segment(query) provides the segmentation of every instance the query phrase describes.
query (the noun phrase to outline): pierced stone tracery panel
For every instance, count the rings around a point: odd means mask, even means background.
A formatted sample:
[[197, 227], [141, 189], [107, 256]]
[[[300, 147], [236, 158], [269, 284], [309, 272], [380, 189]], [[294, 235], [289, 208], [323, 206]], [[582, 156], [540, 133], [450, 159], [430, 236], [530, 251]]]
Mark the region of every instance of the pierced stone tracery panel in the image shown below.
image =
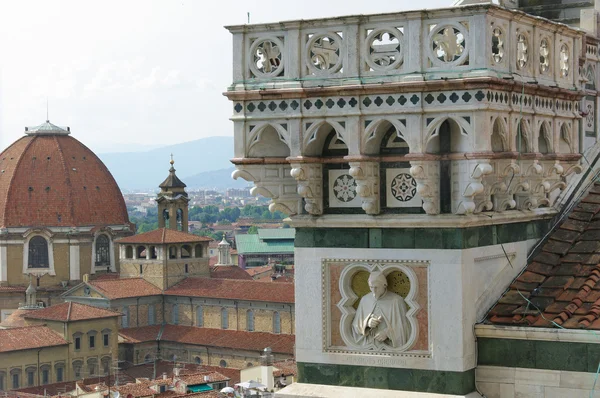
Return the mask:
[[335, 73], [341, 71], [343, 66], [343, 40], [341, 36], [341, 32], [328, 32], [308, 35], [308, 41], [306, 45], [306, 64], [310, 74], [317, 75], [323, 75]]
[[461, 23], [442, 24], [430, 25], [429, 42], [427, 49], [432, 66], [445, 67], [463, 65], [468, 65], [468, 50], [467, 46], [468, 36], [468, 26]]
[[528, 37], [525, 33], [521, 32], [517, 32], [516, 41], [517, 41], [516, 56], [516, 63], [517, 69], [521, 70], [526, 69], [529, 59], [529, 42]]
[[497, 64], [502, 63], [504, 57], [505, 51], [504, 47], [505, 39], [505, 35], [502, 29], [496, 27], [492, 29], [492, 38], [491, 43], [492, 61]]
[[279, 76], [283, 72], [284, 68], [283, 49], [284, 49], [283, 38], [273, 37], [255, 39], [250, 46], [249, 67], [254, 77], [261, 78], [266, 78]]
[[404, 56], [403, 28], [389, 27], [369, 30], [364, 46], [365, 50], [364, 59], [367, 64], [370, 71], [387, 71], [397, 69], [402, 65]]

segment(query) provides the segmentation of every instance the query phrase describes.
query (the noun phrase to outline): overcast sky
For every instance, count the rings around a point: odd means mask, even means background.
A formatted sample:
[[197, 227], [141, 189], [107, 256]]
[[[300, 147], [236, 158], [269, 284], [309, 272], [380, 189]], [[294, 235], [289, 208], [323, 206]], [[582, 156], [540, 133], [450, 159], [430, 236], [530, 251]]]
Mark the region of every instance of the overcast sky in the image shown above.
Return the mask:
[[231, 36], [223, 26], [246, 23], [248, 11], [252, 23], [273, 22], [284, 20], [401, 11], [410, 9], [447, 7], [453, 0], [392, 1], [334, 0], [273, 1], [269, 0], [172, 0], [168, 1], [132, 0], [108, 0], [98, 1], [76, 0], [0, 0], [0, 151], [23, 134], [24, 127], [43, 123], [46, 117], [46, 99], [49, 103], [49, 116], [52, 123], [71, 127], [72, 135], [96, 151], [102, 152], [121, 146], [126, 149], [137, 150], [144, 147], [183, 142], [214, 135], [232, 135], [232, 123], [228, 120], [233, 109], [222, 94], [231, 82]]

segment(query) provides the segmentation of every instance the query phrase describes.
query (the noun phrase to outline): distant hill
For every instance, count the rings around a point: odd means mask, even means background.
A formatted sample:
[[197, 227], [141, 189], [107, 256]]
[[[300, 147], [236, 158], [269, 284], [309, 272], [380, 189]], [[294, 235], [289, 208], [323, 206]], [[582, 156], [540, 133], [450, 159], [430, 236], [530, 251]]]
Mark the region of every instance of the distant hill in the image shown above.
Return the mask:
[[[222, 169], [228, 169], [232, 166], [229, 160], [233, 157], [233, 137], [210, 137], [141, 152], [99, 153], [99, 157], [106, 165], [116, 180], [122, 190], [150, 190], [157, 189], [158, 185], [168, 176], [170, 153], [174, 155], [176, 173], [190, 188], [197, 186], [190, 184], [187, 177], [198, 178], [202, 180], [210, 181], [212, 177], [208, 175], [197, 177], [205, 172], [217, 170], [222, 179], [223, 187], [241, 186], [229, 177], [224, 178], [225, 173]], [[218, 177], [214, 177], [215, 182]]]
[[248, 186], [248, 182], [240, 178], [237, 180], [232, 180], [231, 175], [235, 168], [231, 168], [211, 171], [201, 173], [185, 178], [184, 181], [189, 189], [210, 188], [218, 189], [233, 188], [243, 188]]

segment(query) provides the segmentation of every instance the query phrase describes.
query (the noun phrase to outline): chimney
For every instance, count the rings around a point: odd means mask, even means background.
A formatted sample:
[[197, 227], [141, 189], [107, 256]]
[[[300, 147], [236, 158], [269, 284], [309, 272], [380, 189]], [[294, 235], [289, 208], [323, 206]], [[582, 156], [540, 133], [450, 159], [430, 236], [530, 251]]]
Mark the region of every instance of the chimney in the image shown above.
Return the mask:
[[204, 377], [204, 381], [206, 382], [210, 382], [210, 376], [206, 375]]
[[163, 372], [162, 376], [163, 380], [166, 380], [167, 378], [167, 373], [165, 372]]
[[173, 372], [175, 376], [179, 377], [180, 375], [180, 369], [177, 365], [175, 368], [174, 366]]
[[273, 364], [273, 358], [272, 351], [270, 347], [268, 347], [263, 350], [263, 355], [261, 355], [261, 365], [264, 366], [272, 366]]

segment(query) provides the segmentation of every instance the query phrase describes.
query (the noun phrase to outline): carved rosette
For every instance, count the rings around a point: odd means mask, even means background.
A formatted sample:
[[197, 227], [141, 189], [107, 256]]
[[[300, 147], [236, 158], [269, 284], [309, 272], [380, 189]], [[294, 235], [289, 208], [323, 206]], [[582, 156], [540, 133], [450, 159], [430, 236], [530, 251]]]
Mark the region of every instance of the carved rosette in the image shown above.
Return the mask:
[[421, 197], [423, 201], [423, 208], [427, 214], [434, 215], [440, 213], [439, 194], [439, 178], [440, 168], [438, 161], [411, 161], [410, 175], [417, 181], [417, 192]]
[[298, 163], [292, 163], [291, 175], [297, 182], [297, 191], [300, 196], [304, 198], [305, 204], [304, 208], [310, 215], [321, 215], [323, 212], [323, 188], [322, 177], [323, 169], [322, 164]]
[[379, 163], [375, 162], [349, 162], [350, 167], [349, 174], [354, 178], [357, 185], [357, 194], [361, 197], [363, 210], [368, 214], [375, 215], [380, 213], [379, 186]]
[[300, 213], [301, 207], [301, 198], [297, 192], [296, 182], [290, 173], [291, 169], [290, 164], [273, 164], [269, 165], [236, 165], [236, 169], [232, 174], [233, 179], [243, 178], [245, 180], [254, 183], [254, 187], [249, 192], [254, 196], [260, 195], [271, 199], [269, 206], [270, 212], [280, 211], [288, 215], [294, 215]]
[[[462, 193], [462, 198], [457, 205], [456, 214], [473, 214], [477, 208], [476, 200], [476, 196], [484, 193], [483, 177], [492, 173], [492, 167], [487, 159], [480, 159], [467, 161], [468, 170], [472, 170], [468, 181]], [[487, 210], [488, 204], [486, 203], [481, 204], [486, 198], [480, 198], [480, 207], [481, 208], [485, 207]]]

